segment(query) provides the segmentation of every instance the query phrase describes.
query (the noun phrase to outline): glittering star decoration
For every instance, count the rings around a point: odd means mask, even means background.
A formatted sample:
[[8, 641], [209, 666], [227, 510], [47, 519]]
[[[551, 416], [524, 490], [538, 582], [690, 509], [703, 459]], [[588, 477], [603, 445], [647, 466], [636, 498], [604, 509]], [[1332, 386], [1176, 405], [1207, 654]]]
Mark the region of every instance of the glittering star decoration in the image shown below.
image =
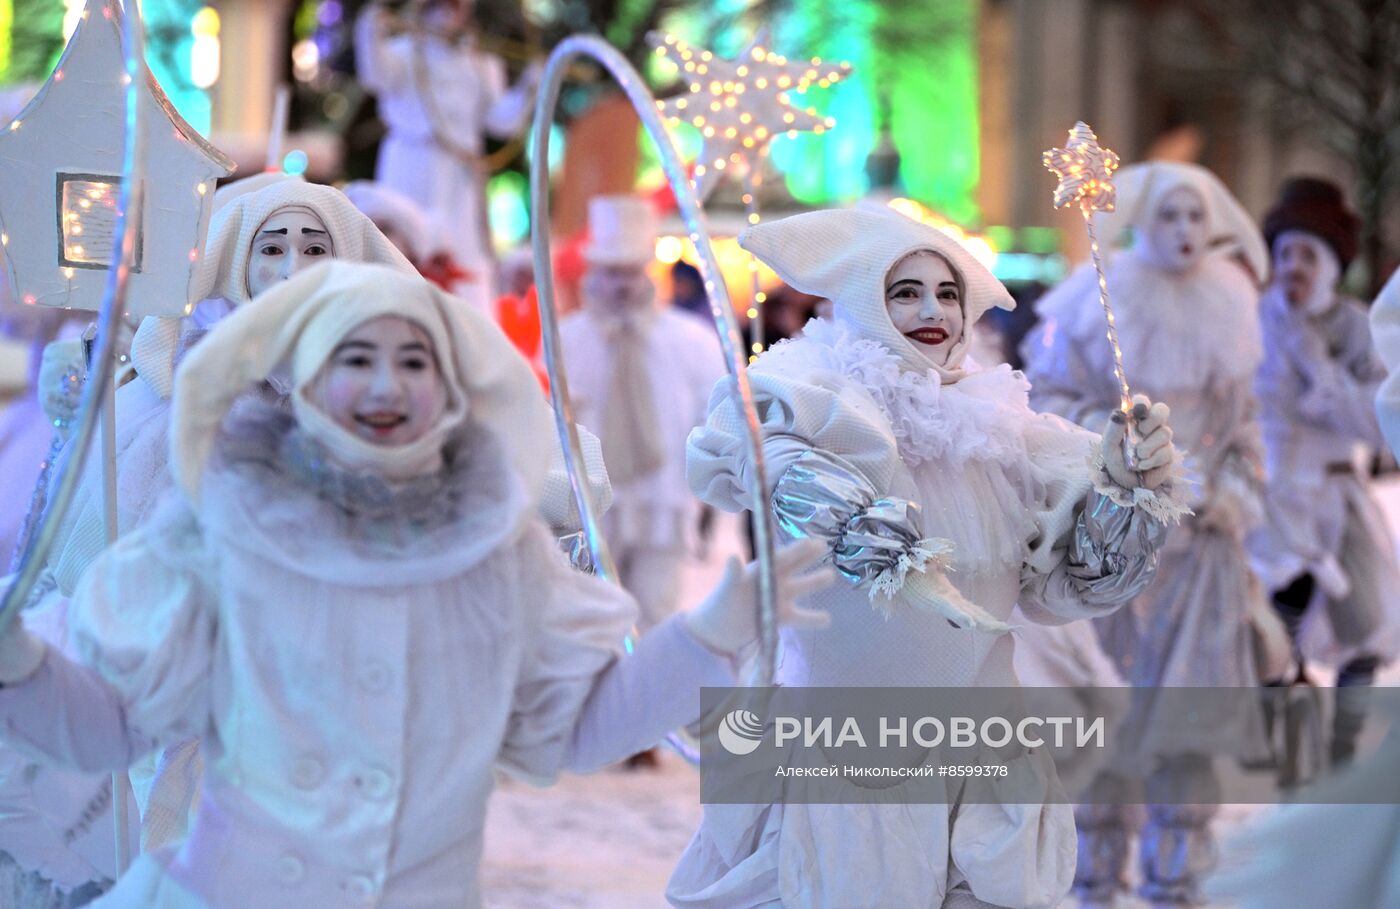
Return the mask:
[[[1056, 209], [1077, 203], [1083, 216], [1090, 243], [1091, 256], [1097, 275], [1100, 300], [1107, 322], [1107, 336], [1113, 352], [1114, 375], [1120, 391], [1120, 408], [1125, 414], [1132, 413], [1132, 393], [1127, 379], [1106, 277], [1105, 265], [1091, 215], [1096, 211], [1113, 211], [1117, 201], [1111, 175], [1120, 164], [1117, 154], [1099, 145], [1096, 136], [1086, 123], [1078, 121], [1070, 131], [1066, 147], [1046, 150], [1041, 157], [1043, 165], [1060, 179], [1053, 198]], [[1131, 468], [1134, 463], [1133, 445], [1136, 441], [1130, 421], [1124, 445], [1125, 459]]]
[[1070, 132], [1065, 148], [1053, 148], [1043, 153], [1042, 159], [1043, 165], [1060, 179], [1054, 195], [1054, 208], [1059, 209], [1071, 204], [1077, 204], [1087, 211], [1114, 211], [1116, 196], [1111, 176], [1121, 163], [1117, 154], [1099, 145], [1097, 137], [1086, 123], [1079, 121]]
[[688, 91], [657, 105], [672, 127], [686, 121], [701, 131], [704, 140], [694, 171], [697, 194], [703, 201], [724, 174], [756, 171], [756, 164], [767, 152], [769, 141], [777, 135], [795, 136], [800, 130], [820, 134], [836, 125], [833, 119], [821, 116], [812, 108], [797, 108], [792, 102], [793, 93], [803, 93], [814, 84], [824, 89], [852, 73], [850, 63], [828, 64], [816, 58], [796, 63], [766, 48], [762, 32], [733, 60], [721, 59], [708, 50], [696, 50], [675, 36], [653, 33], [647, 37], [659, 56], [674, 64], [688, 84]]

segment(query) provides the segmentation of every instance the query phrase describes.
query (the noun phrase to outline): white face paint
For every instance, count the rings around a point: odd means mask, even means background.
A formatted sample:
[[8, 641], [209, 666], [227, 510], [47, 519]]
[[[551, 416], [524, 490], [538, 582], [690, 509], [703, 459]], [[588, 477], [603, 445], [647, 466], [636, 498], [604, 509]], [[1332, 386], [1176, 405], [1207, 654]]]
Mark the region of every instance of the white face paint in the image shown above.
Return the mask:
[[382, 316], [360, 324], [343, 338], [312, 382], [310, 398], [343, 429], [373, 444], [398, 447], [416, 441], [431, 429], [447, 408], [447, 394], [429, 335], [419, 325], [397, 316]]
[[1184, 272], [1193, 268], [1207, 252], [1208, 240], [1205, 205], [1200, 195], [1193, 189], [1183, 186], [1167, 192], [1158, 203], [1147, 224], [1143, 226], [1143, 241], [1155, 264], [1170, 272]]
[[1322, 314], [1335, 302], [1335, 289], [1340, 277], [1340, 262], [1333, 250], [1317, 235], [1301, 230], [1288, 230], [1278, 235], [1273, 242], [1273, 282], [1282, 292], [1290, 305], [1312, 315]]
[[945, 366], [949, 355], [962, 337], [964, 320], [962, 294], [952, 269], [942, 257], [932, 253], [917, 252], [899, 260], [886, 277], [886, 304], [894, 327], [917, 345], [919, 350], [933, 362]]
[[325, 225], [315, 213], [304, 207], [288, 207], [276, 211], [265, 220], [254, 235], [247, 268], [246, 281], [250, 297], [256, 296], [268, 288], [315, 264], [335, 256], [333, 243]]

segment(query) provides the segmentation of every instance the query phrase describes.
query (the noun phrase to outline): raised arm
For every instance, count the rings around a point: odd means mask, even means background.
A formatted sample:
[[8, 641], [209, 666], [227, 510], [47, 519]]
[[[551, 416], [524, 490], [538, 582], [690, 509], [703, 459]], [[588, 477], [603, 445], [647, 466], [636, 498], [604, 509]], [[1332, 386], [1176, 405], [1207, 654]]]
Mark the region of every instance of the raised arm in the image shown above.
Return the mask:
[[160, 744], [205, 732], [209, 714], [208, 672], [213, 660], [215, 625], [211, 592], [198, 572], [202, 563], [197, 528], [187, 515], [175, 525], [160, 521], [121, 540], [97, 561], [81, 583], [69, 611], [74, 641], [83, 662], [75, 662], [31, 637], [18, 622], [6, 631], [0, 659], [0, 715], [7, 740], [37, 756], [82, 770], [122, 769]]
[[[1189, 511], [1180, 500], [1182, 482], [1174, 456], [1164, 463], [1144, 458], [1143, 463], [1158, 465], [1134, 479], [1124, 475], [1121, 465], [1105, 463], [1121, 444], [1116, 436], [1106, 440], [1052, 415], [1040, 415], [1026, 434], [1037, 495], [1036, 534], [1023, 570], [1021, 608], [1028, 619], [1046, 625], [1107, 615], [1140, 593], [1155, 575], [1158, 551], [1170, 525]], [[1159, 410], [1160, 422], [1144, 419], [1142, 453], [1160, 451], [1151, 432], [1165, 422], [1165, 413]], [[1145, 481], [1155, 486], [1129, 485]]]
[[[826, 544], [827, 558], [849, 582], [866, 590], [875, 608], [887, 611], [905, 606], [938, 614], [960, 627], [1002, 632], [1009, 627], [964, 598], [942, 573], [951, 559], [951, 542], [924, 536], [917, 503], [907, 497], [913, 488], [887, 420], [860, 386], [833, 371], [809, 370], [800, 377], [782, 369], [781, 350], [776, 369], [750, 371], [749, 376], [761, 425], [768, 491], [766, 497], [781, 532], [788, 539], [815, 538]], [[743, 418], [721, 384], [716, 387], [706, 425], [693, 431], [688, 442], [687, 474], [692, 490], [703, 501], [729, 511], [749, 509], [756, 473], [745, 442]]]

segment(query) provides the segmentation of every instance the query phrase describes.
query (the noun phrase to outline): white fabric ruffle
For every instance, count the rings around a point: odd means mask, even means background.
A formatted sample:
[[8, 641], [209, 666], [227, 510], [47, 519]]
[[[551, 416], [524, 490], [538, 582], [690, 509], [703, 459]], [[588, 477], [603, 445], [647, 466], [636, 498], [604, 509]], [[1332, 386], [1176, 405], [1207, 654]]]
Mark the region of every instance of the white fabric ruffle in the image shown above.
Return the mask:
[[[1154, 390], [1159, 395], [1169, 389], [1198, 388], [1203, 381], [1252, 378], [1264, 356], [1257, 312], [1258, 295], [1244, 269], [1220, 254], [1207, 255], [1195, 269], [1183, 274], [1168, 272], [1147, 262], [1137, 251], [1129, 249], [1112, 257], [1106, 270], [1124, 363], [1130, 383]], [[1097, 279], [1091, 266], [1083, 266], [1039, 300], [1036, 308], [1048, 331], [1065, 332], [1077, 342], [1108, 353], [1105, 316], [1098, 299]], [[1109, 358], [1094, 356], [1093, 361], [1103, 360], [1111, 370]]]
[[[825, 349], [821, 355], [830, 365], [865, 389], [875, 400], [892, 426], [903, 458], [912, 468], [929, 461], [943, 461], [959, 466], [972, 459], [1015, 465], [1026, 457], [1021, 428], [1033, 414], [1028, 405], [1029, 383], [1007, 365], [971, 374], [959, 382], [945, 386], [935, 371], [916, 372], [902, 366], [900, 358], [881, 343], [861, 337], [845, 324], [814, 318], [804, 327], [802, 336], [808, 343]], [[758, 369], [783, 368], [783, 347], [792, 341], [774, 346], [774, 359]]]

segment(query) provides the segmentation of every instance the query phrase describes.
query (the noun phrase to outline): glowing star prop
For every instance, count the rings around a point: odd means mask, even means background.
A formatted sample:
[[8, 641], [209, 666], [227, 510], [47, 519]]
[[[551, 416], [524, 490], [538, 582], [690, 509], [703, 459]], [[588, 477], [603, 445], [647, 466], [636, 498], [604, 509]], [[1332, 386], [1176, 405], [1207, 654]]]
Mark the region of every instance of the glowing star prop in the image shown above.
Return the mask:
[[762, 33], [732, 61], [716, 57], [710, 50], [696, 50], [675, 36], [653, 33], [648, 37], [657, 54], [675, 64], [688, 85], [688, 92], [657, 104], [659, 109], [673, 127], [685, 121], [700, 130], [704, 141], [694, 169], [696, 192], [702, 202], [725, 173], [746, 174], [758, 172], [757, 162], [766, 155], [769, 141], [779, 135], [795, 136], [802, 130], [820, 134], [836, 125], [833, 119], [821, 116], [812, 108], [797, 108], [792, 102], [792, 93], [804, 93], [812, 84], [825, 89], [852, 73], [849, 63], [830, 64], [814, 58], [806, 62], [793, 62], [765, 48]]
[[[126, 74], [121, 35], [122, 7], [114, 0], [89, 0], [51, 77], [16, 119], [0, 131], [0, 240], [4, 245], [15, 299], [26, 304], [98, 310], [107, 283], [122, 187]], [[124, 316], [135, 321], [146, 315], [184, 315], [192, 273], [206, 234], [216, 180], [233, 172], [233, 162], [207, 141], [177, 113], [149, 69], [143, 66], [139, 103], [148, 167], [135, 250]]]
[[[1060, 179], [1054, 194], [1054, 204], [1057, 209], [1076, 204], [1082, 213], [1090, 241], [1092, 259], [1097, 275], [1100, 299], [1107, 321], [1107, 336], [1113, 351], [1115, 377], [1119, 385], [1121, 410], [1126, 414], [1132, 411], [1132, 396], [1125, 374], [1114, 314], [1111, 306], [1102, 256], [1092, 218], [1094, 211], [1114, 211], [1117, 198], [1111, 176], [1120, 164], [1116, 153], [1099, 145], [1096, 136], [1086, 123], [1079, 121], [1070, 132], [1065, 148], [1053, 148], [1043, 153], [1042, 160], [1045, 167]], [[1126, 453], [1133, 454], [1129, 446]]]

